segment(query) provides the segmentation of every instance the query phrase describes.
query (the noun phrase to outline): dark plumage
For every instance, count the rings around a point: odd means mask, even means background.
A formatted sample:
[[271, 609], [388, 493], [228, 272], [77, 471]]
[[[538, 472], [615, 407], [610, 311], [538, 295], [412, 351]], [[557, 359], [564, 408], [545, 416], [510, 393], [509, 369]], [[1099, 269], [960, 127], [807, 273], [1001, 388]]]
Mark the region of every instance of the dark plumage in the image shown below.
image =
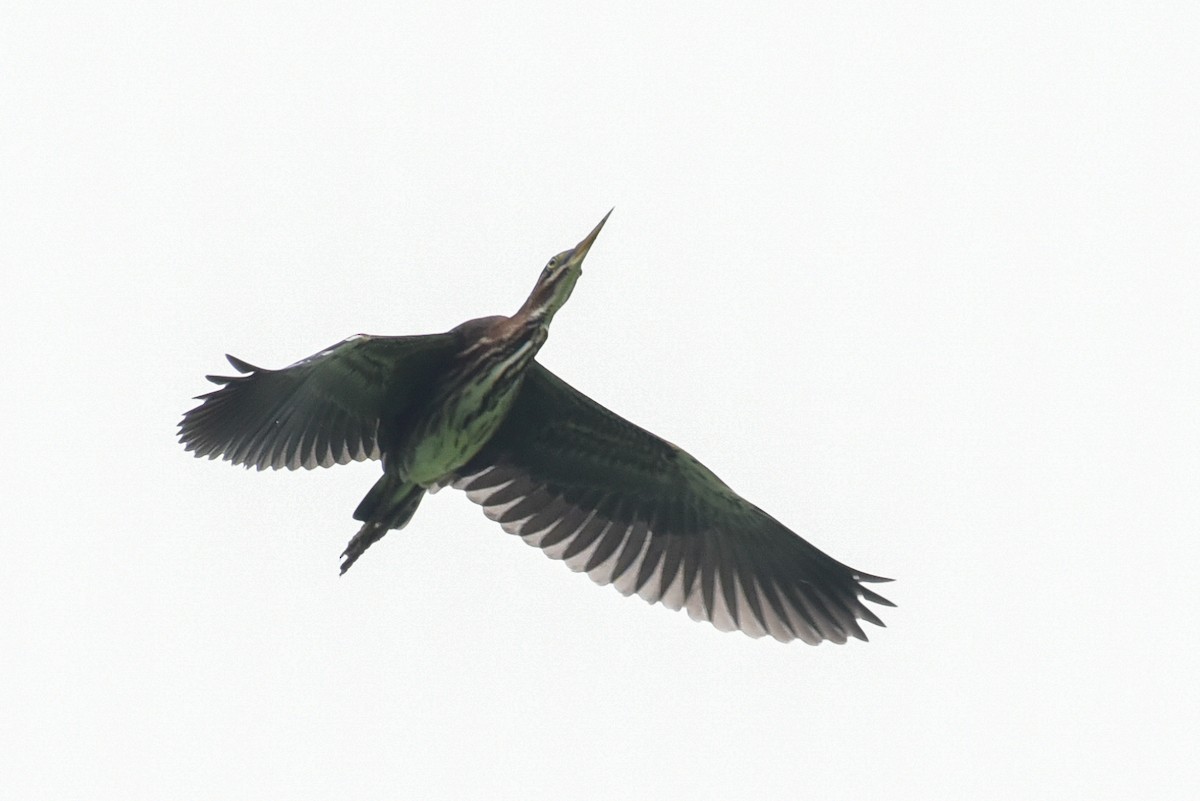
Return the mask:
[[862, 584], [889, 580], [859, 572], [831, 558], [738, 495], [688, 453], [621, 418], [565, 383], [534, 360], [554, 314], [568, 298], [603, 220], [582, 243], [550, 260], [524, 307], [513, 316], [475, 319], [443, 334], [397, 337], [355, 336], [281, 370], [266, 370], [229, 356], [239, 377], [208, 377], [220, 386], [182, 417], [179, 440], [194, 454], [258, 468], [313, 468], [369, 459], [382, 460], [384, 473], [354, 513], [364, 524], [346, 548], [343, 571], [387, 531], [407, 525], [426, 491], [448, 485], [460, 489], [502, 527], [597, 582], [712, 622], [717, 628], [811, 643], [866, 639], [858, 620], [884, 625], [862, 601], [892, 605]]

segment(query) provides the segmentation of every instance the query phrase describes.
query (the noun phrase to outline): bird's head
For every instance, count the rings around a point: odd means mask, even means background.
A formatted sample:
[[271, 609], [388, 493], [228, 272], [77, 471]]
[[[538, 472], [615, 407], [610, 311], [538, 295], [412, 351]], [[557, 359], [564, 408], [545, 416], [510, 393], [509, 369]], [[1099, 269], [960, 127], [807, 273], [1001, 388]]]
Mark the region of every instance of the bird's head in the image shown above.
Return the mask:
[[611, 213], [611, 209], [588, 235], [573, 248], [564, 251], [551, 258], [541, 272], [533, 290], [518, 315], [538, 320], [548, 325], [554, 314], [565, 304], [582, 272], [582, 264], [588, 252]]

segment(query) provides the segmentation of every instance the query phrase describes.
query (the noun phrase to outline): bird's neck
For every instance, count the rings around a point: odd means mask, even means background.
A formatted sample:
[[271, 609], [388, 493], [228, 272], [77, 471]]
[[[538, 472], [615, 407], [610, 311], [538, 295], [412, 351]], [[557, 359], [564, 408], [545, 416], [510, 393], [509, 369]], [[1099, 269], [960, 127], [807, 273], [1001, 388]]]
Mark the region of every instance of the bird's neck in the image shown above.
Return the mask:
[[511, 319], [524, 323], [538, 324], [548, 327], [556, 313], [568, 300], [579, 277], [579, 269], [567, 269], [549, 276], [541, 277], [522, 306]]

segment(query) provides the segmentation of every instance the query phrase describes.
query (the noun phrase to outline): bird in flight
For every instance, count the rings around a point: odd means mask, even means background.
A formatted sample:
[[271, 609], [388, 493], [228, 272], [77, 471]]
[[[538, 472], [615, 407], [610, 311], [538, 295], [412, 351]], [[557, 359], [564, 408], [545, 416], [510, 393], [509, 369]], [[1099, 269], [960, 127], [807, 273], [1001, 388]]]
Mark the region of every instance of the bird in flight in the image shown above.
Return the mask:
[[376, 540], [410, 522], [424, 495], [448, 485], [461, 490], [502, 528], [596, 581], [710, 622], [719, 629], [814, 644], [866, 638], [859, 621], [885, 625], [863, 602], [894, 605], [863, 584], [887, 581], [836, 561], [742, 497], [687, 452], [618, 416], [566, 383], [535, 360], [554, 317], [572, 293], [586, 257], [609, 214], [576, 246], [549, 259], [526, 301], [514, 315], [474, 318], [444, 333], [409, 336], [356, 335], [280, 370], [264, 369], [227, 355], [238, 376], [207, 376], [219, 388], [196, 398], [202, 403], [185, 413], [179, 426], [179, 441], [195, 455], [260, 469], [309, 469], [365, 460], [380, 460], [383, 473], [353, 513], [362, 525], [343, 551], [343, 574]]

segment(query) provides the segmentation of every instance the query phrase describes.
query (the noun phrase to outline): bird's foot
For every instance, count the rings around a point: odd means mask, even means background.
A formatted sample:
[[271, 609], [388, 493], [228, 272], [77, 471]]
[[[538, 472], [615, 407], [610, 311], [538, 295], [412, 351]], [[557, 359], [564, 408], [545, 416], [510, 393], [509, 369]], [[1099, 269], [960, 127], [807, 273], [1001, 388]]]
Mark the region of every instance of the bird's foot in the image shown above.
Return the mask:
[[387, 533], [388, 529], [384, 524], [377, 522], [367, 522], [362, 527], [351, 539], [341, 556], [345, 558], [341, 565], [340, 571], [343, 575], [359, 557], [373, 544], [380, 539]]

